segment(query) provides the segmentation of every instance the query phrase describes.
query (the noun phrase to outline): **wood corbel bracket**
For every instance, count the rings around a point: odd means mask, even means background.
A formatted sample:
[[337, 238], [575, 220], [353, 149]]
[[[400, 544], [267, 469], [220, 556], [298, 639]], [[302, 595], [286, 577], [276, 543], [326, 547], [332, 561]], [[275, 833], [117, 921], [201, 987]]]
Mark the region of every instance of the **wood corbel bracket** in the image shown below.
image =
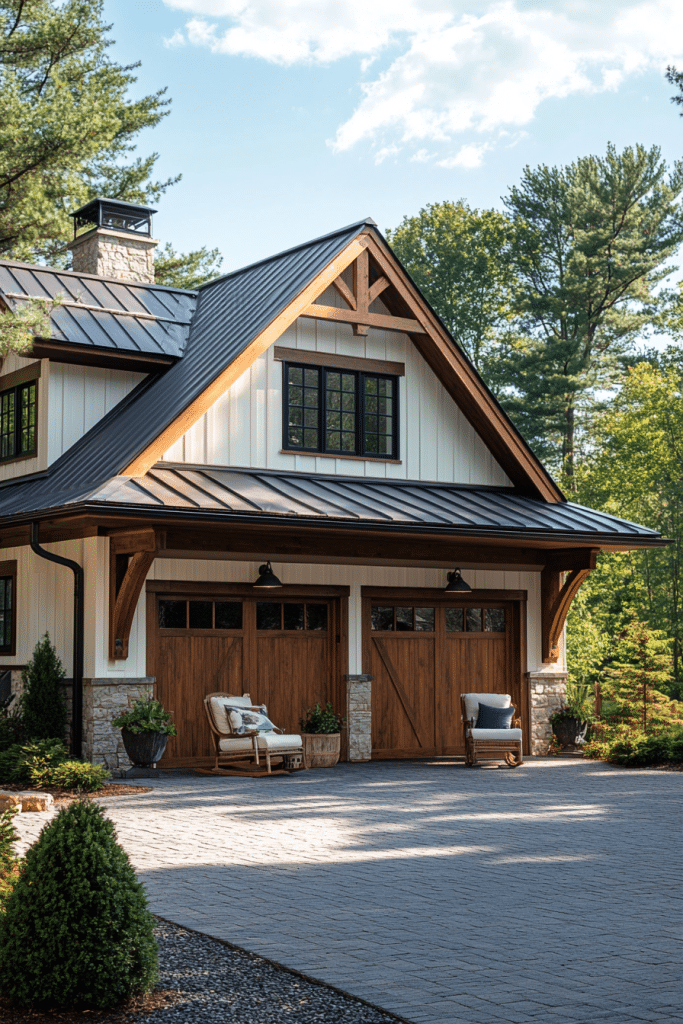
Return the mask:
[[130, 631], [144, 582], [158, 552], [165, 547], [165, 532], [151, 529], [116, 531], [110, 535], [110, 606], [109, 657], [113, 660], [124, 660], [128, 657]]
[[550, 561], [543, 570], [541, 576], [542, 606], [542, 650], [544, 663], [556, 663], [559, 659], [559, 644], [569, 610], [573, 600], [581, 586], [596, 566], [597, 562], [597, 551], [592, 549], [576, 560], [575, 567], [568, 570], [563, 582], [563, 571]]

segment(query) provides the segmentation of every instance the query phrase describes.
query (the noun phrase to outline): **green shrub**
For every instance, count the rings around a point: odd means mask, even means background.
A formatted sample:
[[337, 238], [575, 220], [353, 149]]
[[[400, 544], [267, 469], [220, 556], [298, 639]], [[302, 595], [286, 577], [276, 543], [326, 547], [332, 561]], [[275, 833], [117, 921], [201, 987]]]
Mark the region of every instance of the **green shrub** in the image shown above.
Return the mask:
[[93, 792], [102, 788], [104, 782], [112, 776], [103, 766], [72, 760], [68, 760], [53, 767], [50, 772], [49, 784], [63, 787], [67, 789], [80, 790], [87, 792]]
[[584, 747], [584, 755], [593, 758], [599, 758], [621, 766], [639, 767], [649, 765], [668, 763], [683, 763], [683, 729], [679, 728], [672, 732], [649, 735], [638, 733], [629, 736], [623, 734], [592, 742]]
[[0, 996], [17, 1006], [38, 1009], [110, 1009], [129, 997], [151, 990], [158, 978], [157, 952], [153, 934], [153, 923], [141, 884], [137, 881], [126, 854], [117, 843], [114, 828], [100, 807], [85, 798], [66, 807], [43, 829], [36, 843], [29, 849], [21, 875], [5, 903], [5, 913], [0, 916]]
[[0, 752], [4, 751], [14, 744], [21, 742], [24, 738], [23, 719], [18, 701], [10, 711], [10, 705], [16, 700], [13, 693], [9, 698], [0, 702]]
[[17, 807], [11, 807], [0, 813], [0, 874], [2, 874], [10, 868], [15, 861], [14, 852], [14, 845], [19, 837], [14, 825], [14, 818], [18, 812]]
[[22, 673], [24, 690], [21, 701], [25, 734], [31, 739], [44, 739], [57, 736], [63, 738], [65, 733], [67, 721], [66, 703], [61, 684], [66, 674], [47, 633], [36, 646], [31, 660]]
[[310, 734], [332, 734], [340, 732], [344, 719], [334, 711], [332, 704], [329, 700], [324, 708], [319, 701], [314, 707], [307, 709], [306, 717], [301, 719], [300, 724], [303, 732]]
[[68, 756], [66, 748], [61, 740], [53, 739], [44, 739], [24, 744], [16, 744], [0, 754], [0, 782], [21, 784], [48, 785], [50, 772], [58, 765], [67, 760]]

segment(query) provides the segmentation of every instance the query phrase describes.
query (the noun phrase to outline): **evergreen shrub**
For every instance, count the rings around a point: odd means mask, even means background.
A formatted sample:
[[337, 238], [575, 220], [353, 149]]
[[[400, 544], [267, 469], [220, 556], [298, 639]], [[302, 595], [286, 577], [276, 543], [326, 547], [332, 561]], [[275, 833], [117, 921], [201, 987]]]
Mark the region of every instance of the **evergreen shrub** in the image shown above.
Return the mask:
[[5, 912], [0, 917], [0, 996], [14, 1006], [35, 1009], [111, 1009], [129, 998], [150, 990], [158, 979], [157, 947], [153, 936], [153, 922], [142, 886], [136, 879], [128, 858], [117, 842], [113, 825], [99, 806], [84, 798], [63, 809], [42, 831], [36, 843], [29, 849], [19, 880], [5, 902]]
[[14, 702], [15, 698], [14, 693], [10, 697], [0, 702], [0, 753], [16, 743], [20, 743], [24, 739], [23, 720], [21, 713], [20, 706], [17, 702], [14, 707], [10, 709], [10, 705]]
[[18, 811], [16, 807], [11, 807], [0, 813], [0, 911], [7, 896], [11, 891], [18, 878], [20, 863], [14, 855], [14, 845], [19, 837], [14, 825], [14, 818]]
[[0, 753], [0, 782], [5, 783], [44, 785], [50, 784], [49, 779], [50, 772], [68, 759], [68, 753], [62, 741], [57, 739], [44, 739], [24, 744], [14, 744], [7, 750]]
[[62, 688], [62, 683], [66, 674], [47, 633], [44, 637], [36, 646], [31, 660], [22, 673], [24, 689], [21, 699], [23, 718], [23, 726], [27, 737], [33, 740], [55, 737], [64, 738], [67, 722], [66, 702]]
[[102, 788], [105, 781], [109, 779], [111, 775], [104, 766], [91, 764], [87, 762], [68, 760], [52, 768], [49, 773], [49, 780], [43, 785], [52, 785], [74, 790], [81, 790], [85, 792], [94, 792]]

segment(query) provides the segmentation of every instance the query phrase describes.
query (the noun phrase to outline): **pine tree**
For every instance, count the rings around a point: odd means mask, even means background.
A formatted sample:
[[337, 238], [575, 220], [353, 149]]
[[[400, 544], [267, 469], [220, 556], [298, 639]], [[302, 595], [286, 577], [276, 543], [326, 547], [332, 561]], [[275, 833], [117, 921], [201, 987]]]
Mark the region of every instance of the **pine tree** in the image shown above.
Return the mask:
[[158, 978], [157, 953], [152, 920], [141, 884], [137, 881], [126, 854], [117, 843], [114, 828], [101, 807], [84, 799], [65, 808], [43, 829], [37, 842], [29, 849], [20, 878], [5, 904], [5, 913], [0, 916], [0, 996], [17, 1006], [38, 1009], [110, 1009], [129, 997], [151, 990]]
[[31, 740], [56, 738], [60, 740], [64, 738], [67, 721], [66, 703], [61, 684], [66, 674], [47, 633], [34, 649], [32, 659], [22, 673], [24, 691], [21, 699], [24, 729], [27, 738]]
[[603, 688], [603, 696], [620, 704], [620, 716], [631, 720], [647, 732], [673, 723], [675, 706], [661, 689], [671, 683], [672, 675], [671, 642], [662, 631], [651, 629], [647, 623], [638, 621], [634, 618], [616, 645], [616, 659], [604, 670], [605, 682]]

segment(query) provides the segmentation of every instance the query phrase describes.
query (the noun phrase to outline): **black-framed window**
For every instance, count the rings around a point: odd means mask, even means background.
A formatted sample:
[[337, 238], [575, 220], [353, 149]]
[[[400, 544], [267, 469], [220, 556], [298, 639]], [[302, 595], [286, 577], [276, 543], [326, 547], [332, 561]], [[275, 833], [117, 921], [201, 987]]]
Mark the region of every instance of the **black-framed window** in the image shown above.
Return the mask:
[[398, 459], [398, 377], [386, 374], [285, 362], [283, 368], [284, 379], [283, 424], [283, 448], [287, 450], [390, 459]]
[[0, 461], [34, 455], [37, 449], [37, 381], [31, 381], [0, 392]]
[[15, 561], [0, 562], [0, 654], [14, 654], [16, 649], [16, 577], [17, 573]]

